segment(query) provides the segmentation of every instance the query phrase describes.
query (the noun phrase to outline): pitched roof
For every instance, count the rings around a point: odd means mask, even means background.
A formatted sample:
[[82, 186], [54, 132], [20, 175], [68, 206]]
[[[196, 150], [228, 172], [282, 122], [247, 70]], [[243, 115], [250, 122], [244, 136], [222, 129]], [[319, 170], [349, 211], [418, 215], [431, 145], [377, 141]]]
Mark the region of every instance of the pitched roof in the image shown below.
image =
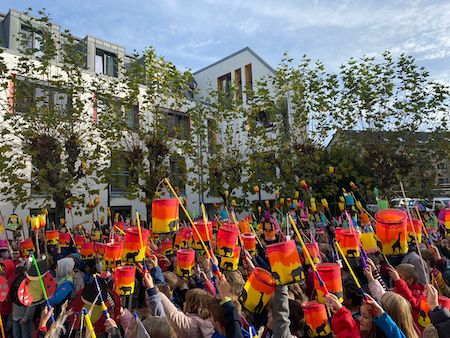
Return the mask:
[[219, 60], [201, 69], [194, 72], [193, 75], [195, 75], [201, 72], [225, 61], [232, 58], [233, 57], [244, 52], [244, 51], [248, 51], [250, 53], [263, 64], [273, 73], [275, 73], [275, 70], [266, 62], [251, 49], [248, 47], [246, 47], [242, 49], [235, 52], [230, 55]]

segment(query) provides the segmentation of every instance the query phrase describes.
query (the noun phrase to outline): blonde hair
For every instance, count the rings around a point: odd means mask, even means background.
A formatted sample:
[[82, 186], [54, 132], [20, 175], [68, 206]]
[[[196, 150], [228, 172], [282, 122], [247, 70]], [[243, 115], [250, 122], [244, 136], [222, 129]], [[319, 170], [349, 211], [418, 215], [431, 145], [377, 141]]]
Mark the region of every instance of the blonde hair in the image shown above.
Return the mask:
[[166, 318], [158, 317], [151, 317], [144, 320], [143, 324], [150, 337], [155, 338], [175, 338], [176, 334], [174, 330]]
[[390, 291], [389, 291], [381, 296], [381, 302], [385, 308], [387, 313], [389, 314], [400, 329], [402, 330], [406, 337], [411, 338], [420, 338], [420, 337], [415, 328], [413, 319], [412, 314], [412, 309], [410, 303], [404, 298], [398, 294]]
[[187, 291], [183, 311], [186, 313], [196, 314], [203, 319], [206, 319], [210, 317], [210, 313], [208, 309], [210, 303], [213, 296], [204, 290], [196, 288], [191, 290]]
[[413, 284], [417, 283], [418, 278], [418, 274], [414, 265], [406, 263], [405, 263], [398, 265], [396, 269], [397, 271], [405, 281], [411, 279], [413, 280]]

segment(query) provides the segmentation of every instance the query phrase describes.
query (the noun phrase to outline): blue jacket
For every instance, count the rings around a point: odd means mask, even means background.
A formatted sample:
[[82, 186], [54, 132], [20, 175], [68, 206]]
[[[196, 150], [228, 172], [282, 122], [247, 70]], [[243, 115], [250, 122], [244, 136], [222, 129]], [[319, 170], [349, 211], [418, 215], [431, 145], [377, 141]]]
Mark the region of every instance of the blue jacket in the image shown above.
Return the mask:
[[373, 318], [373, 321], [377, 327], [379, 327], [387, 337], [392, 338], [406, 338], [406, 337], [399, 327], [397, 325], [392, 319], [385, 311], [381, 316]]

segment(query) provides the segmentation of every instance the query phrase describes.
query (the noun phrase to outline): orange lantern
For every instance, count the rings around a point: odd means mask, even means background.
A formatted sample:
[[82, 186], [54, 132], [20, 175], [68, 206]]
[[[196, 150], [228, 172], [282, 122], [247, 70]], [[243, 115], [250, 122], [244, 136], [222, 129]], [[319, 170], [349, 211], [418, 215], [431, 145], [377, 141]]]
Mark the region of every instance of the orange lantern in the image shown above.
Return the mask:
[[94, 250], [96, 254], [100, 256], [104, 256], [106, 247], [107, 244], [99, 242], [95, 242], [94, 246]]
[[369, 215], [365, 212], [363, 212], [362, 214], [361, 212], [360, 218], [360, 222], [362, 226], [369, 225], [370, 225], [371, 221], [370, 223]]
[[450, 209], [446, 209], [444, 215], [444, 226], [446, 231], [446, 235], [447, 237], [450, 236]]
[[430, 310], [430, 307], [425, 296], [422, 296], [419, 306], [420, 311], [419, 312], [418, 322], [421, 327], [424, 328], [431, 324], [431, 321], [428, 314]]
[[177, 251], [176, 256], [177, 254], [177, 274], [182, 277], [188, 277], [192, 276], [194, 272], [195, 260], [195, 251], [191, 249], [182, 249]]
[[374, 232], [370, 231], [371, 232], [367, 232], [360, 234], [360, 240], [363, 248], [365, 252], [370, 253], [377, 253], [378, 249], [376, 239]]
[[116, 268], [114, 275], [115, 279], [115, 290], [119, 296], [123, 296], [132, 295], [134, 292], [136, 268], [136, 266], [126, 265], [122, 266]]
[[[320, 257], [320, 253], [319, 248], [317, 243], [306, 243], [305, 245], [311, 257], [311, 258], [315, 264], [319, 264], [321, 261]], [[305, 264], [308, 265], [310, 264], [309, 260], [306, 257], [304, 253], [305, 259]]]
[[353, 229], [343, 229], [336, 238], [340, 245], [342, 249], [342, 250], [347, 257], [359, 257], [360, 255], [360, 245], [359, 234]]
[[[422, 228], [423, 224], [421, 220], [413, 219], [413, 223], [411, 227], [411, 223], [408, 218], [407, 221], [407, 240], [408, 244], [413, 243], [415, 242], [414, 235], [414, 231], [416, 232], [418, 242], [421, 243], [422, 241]], [[413, 226], [414, 228], [414, 229], [413, 231]]]
[[27, 258], [30, 256], [31, 252], [33, 252], [35, 251], [34, 244], [31, 238], [29, 238], [22, 241], [21, 240], [19, 245], [20, 249], [21, 255], [23, 258]]
[[183, 227], [185, 228], [180, 228], [177, 233], [175, 238], [174, 249], [176, 250], [189, 248], [189, 244], [191, 243], [192, 239], [192, 230], [187, 227]]
[[159, 248], [159, 252], [164, 255], [169, 255], [173, 254], [173, 245], [171, 240], [167, 240], [162, 242]]
[[35, 216], [31, 217], [31, 226], [34, 231], [39, 230], [40, 226], [40, 220], [38, 216]]
[[304, 315], [307, 328], [308, 336], [313, 337], [327, 336], [331, 333], [331, 329], [329, 325], [325, 305], [321, 304], [316, 301], [311, 301], [306, 303], [302, 306], [303, 308]]
[[105, 248], [104, 251], [104, 259], [109, 262], [113, 262], [119, 260], [120, 260], [121, 256], [122, 256], [123, 244], [121, 243], [117, 243], [111, 244], [113, 243], [108, 243]]
[[168, 233], [173, 232], [178, 230], [179, 212], [179, 205], [178, 200], [174, 198], [168, 199], [156, 199], [152, 201], [152, 227], [153, 233]]
[[81, 235], [75, 235], [74, 239], [75, 241], [76, 247], [79, 249], [81, 249], [82, 244], [85, 243], [85, 237]]
[[61, 248], [65, 248], [69, 246], [71, 238], [70, 235], [70, 233], [59, 233], [59, 240]]
[[[195, 222], [196, 227], [202, 239], [205, 243], [205, 245], [208, 240], [208, 235], [210, 240], [212, 240], [213, 236], [212, 227], [212, 222], [210, 221], [207, 222], [207, 226], [205, 226], [204, 222], [201, 220]], [[194, 241], [192, 247], [197, 250], [202, 250], [203, 248], [202, 243], [201, 245], [200, 239], [195, 230], [193, 230], [193, 239]]]
[[94, 258], [94, 242], [87, 242], [83, 243], [80, 250], [81, 258], [85, 260], [92, 259]]
[[[341, 270], [339, 264], [335, 263], [323, 263], [316, 266], [319, 274], [326, 287], [327, 291], [334, 294], [338, 298], [340, 302], [343, 302], [343, 289], [341, 275]], [[324, 304], [324, 291], [320, 284], [316, 274], [314, 274], [314, 286], [317, 292], [317, 298], [318, 302]]]
[[407, 216], [405, 212], [395, 209], [383, 209], [385, 210], [380, 210], [375, 214], [376, 224], [376, 233], [381, 243], [383, 253], [387, 255], [399, 255], [406, 254], [408, 250], [406, 235], [407, 233], [407, 226], [406, 222]]
[[147, 229], [141, 227], [142, 243], [143, 246], [141, 248], [141, 241], [139, 233], [138, 227], [128, 227], [125, 232], [125, 236], [123, 245], [122, 258], [123, 262], [131, 263], [142, 262], [144, 259], [147, 240], [148, 240], [149, 232]]
[[224, 257], [233, 257], [234, 250], [236, 246], [236, 242], [238, 237], [238, 229], [233, 225], [224, 225], [219, 228], [217, 235], [217, 255]]
[[275, 282], [271, 274], [262, 268], [256, 267], [251, 273], [249, 277], [244, 286], [240, 299], [242, 306], [252, 313], [261, 313], [266, 306], [270, 298], [275, 290]]
[[58, 245], [59, 235], [59, 231], [57, 230], [47, 230], [45, 234], [46, 236], [47, 245]]
[[250, 219], [246, 218], [247, 219], [244, 219], [238, 223], [239, 229], [241, 233], [251, 232], [250, 225]]
[[257, 255], [256, 254], [256, 238], [255, 234], [248, 232], [246, 233], [242, 233], [241, 237], [242, 239], [245, 250], [246, 250], [253, 256]]
[[234, 254], [233, 257], [219, 257], [219, 265], [221, 269], [228, 271], [234, 271], [238, 269], [239, 260], [241, 251], [241, 248], [237, 245], [234, 250]]
[[277, 285], [283, 285], [299, 281], [304, 278], [304, 274], [297, 248], [294, 240], [268, 245], [266, 249], [272, 272]]

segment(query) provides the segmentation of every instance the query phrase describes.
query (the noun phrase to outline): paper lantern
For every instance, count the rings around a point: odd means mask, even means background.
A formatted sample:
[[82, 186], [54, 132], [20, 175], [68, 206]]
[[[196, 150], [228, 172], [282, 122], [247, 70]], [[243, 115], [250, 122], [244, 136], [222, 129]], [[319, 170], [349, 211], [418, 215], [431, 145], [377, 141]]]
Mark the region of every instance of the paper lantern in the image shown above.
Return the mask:
[[326, 336], [331, 333], [331, 329], [329, 325], [325, 305], [321, 304], [316, 301], [311, 301], [306, 303], [302, 306], [303, 308], [304, 315], [307, 328], [307, 332], [309, 337], [315, 337]]
[[284, 285], [299, 281], [304, 278], [304, 274], [297, 248], [294, 240], [268, 245], [266, 249], [267, 254], [270, 264], [273, 276], [277, 285]]
[[[317, 265], [317, 269], [321, 278], [325, 285], [328, 292], [332, 293], [338, 298], [340, 302], [343, 302], [343, 289], [341, 275], [341, 269], [339, 264], [335, 263], [323, 263]], [[317, 298], [318, 302], [324, 304], [324, 289], [320, 285], [319, 281], [315, 273], [314, 275], [314, 287], [317, 292]]]
[[422, 296], [419, 306], [419, 313], [418, 322], [421, 327], [424, 328], [431, 324], [431, 321], [429, 317], [428, 313], [430, 310], [430, 309], [429, 305], [425, 296]]
[[153, 233], [168, 233], [173, 232], [178, 230], [179, 224], [179, 204], [177, 199], [173, 198], [167, 199], [156, 199], [152, 201], [152, 227]]
[[81, 258], [85, 260], [92, 259], [94, 259], [94, 242], [86, 242], [82, 244], [80, 251]]
[[[306, 243], [305, 245], [314, 263], [317, 264], [321, 262], [319, 248], [317, 243]], [[308, 265], [310, 264], [309, 260], [307, 258], [305, 253], [303, 253], [303, 254], [305, 260], [305, 264]]]
[[38, 216], [35, 216], [31, 217], [31, 226], [34, 231], [39, 230], [40, 226], [40, 221]]
[[189, 248], [189, 246], [192, 240], [192, 230], [187, 227], [183, 227], [185, 228], [180, 228], [177, 233], [175, 238], [174, 249], [176, 250]]
[[342, 229], [336, 237], [336, 238], [344, 253], [348, 257], [360, 257], [360, 245], [359, 234], [353, 229]]
[[190, 277], [192, 276], [194, 272], [195, 260], [195, 251], [191, 249], [181, 249], [176, 252], [177, 258], [177, 266], [176, 270], [177, 274], [178, 275], [182, 277]]
[[238, 237], [238, 229], [233, 225], [224, 225], [219, 228], [217, 235], [217, 254], [222, 257], [233, 257], [234, 250], [236, 246], [236, 242]]
[[[202, 239], [207, 246], [208, 236], [211, 241], [213, 237], [212, 226], [212, 222], [208, 221], [206, 227], [202, 220], [200, 220], [195, 222], [196, 227]], [[196, 249], [197, 250], [202, 250], [203, 248], [202, 244], [201, 244], [199, 236], [198, 236], [196, 231], [193, 228], [193, 241], [192, 248]]]
[[99, 242], [95, 242], [94, 246], [94, 250], [96, 254], [100, 256], [104, 256], [105, 252], [105, 251], [107, 244]]
[[233, 257], [219, 257], [219, 265], [221, 269], [228, 271], [236, 271], [238, 268], [239, 261], [241, 250], [240, 246], [236, 246], [234, 250], [234, 254]]
[[341, 202], [338, 202], [338, 206], [341, 213], [342, 212], [345, 210], [345, 203]]
[[[418, 242], [421, 243], [422, 241], [422, 228], [423, 224], [421, 220], [413, 219], [413, 226], [412, 225], [411, 227], [411, 223], [408, 218], [407, 221], [407, 242], [408, 244], [413, 243], [415, 243], [414, 235], [414, 230], [416, 233]], [[414, 227], [414, 229], [413, 231], [413, 227]]]
[[315, 200], [315, 198], [310, 198], [310, 209], [312, 213], [313, 213], [317, 212], [317, 208]]
[[360, 234], [360, 240], [363, 248], [366, 253], [377, 253], [378, 249], [376, 240], [375, 235], [374, 233], [370, 231], [371, 232], [367, 232]]
[[45, 233], [47, 244], [48, 245], [52, 246], [60, 244], [59, 243], [59, 231], [57, 230], [47, 230]]
[[76, 247], [79, 249], [81, 249], [82, 244], [85, 243], [86, 238], [84, 237], [86, 236], [79, 235], [75, 235], [74, 239], [75, 241]]
[[69, 246], [70, 244], [71, 236], [70, 238], [70, 233], [59, 233], [59, 240], [61, 248], [65, 248]]
[[24, 258], [28, 258], [30, 256], [31, 252], [34, 252], [35, 250], [34, 244], [31, 238], [29, 238], [19, 242], [21, 243], [19, 244], [21, 256]]
[[39, 214], [38, 217], [39, 218], [40, 228], [45, 228], [46, 226], [46, 215], [44, 214]]
[[394, 209], [386, 209], [377, 212], [375, 215], [376, 223], [376, 233], [381, 243], [383, 253], [387, 255], [400, 255], [408, 253], [407, 238], [407, 234], [406, 213], [400, 210]]
[[450, 209], [446, 209], [444, 215], [444, 226], [446, 231], [446, 235], [447, 237], [450, 236]]
[[115, 279], [115, 290], [119, 296], [123, 296], [132, 295], [134, 292], [136, 268], [136, 266], [126, 265], [122, 266], [116, 268], [114, 275]]
[[250, 226], [251, 226], [250, 223], [251, 220], [247, 218], [243, 220], [238, 223], [239, 229], [240, 232], [243, 233], [249, 232], [251, 231]]
[[142, 243], [142, 248], [141, 245], [139, 231], [137, 227], [128, 227], [125, 232], [125, 236], [123, 244], [122, 258], [123, 262], [130, 263], [142, 262], [144, 260], [146, 244], [148, 239], [149, 233], [147, 229], [141, 227]]
[[351, 195], [346, 195], [345, 198], [345, 203], [347, 206], [351, 206], [355, 205], [355, 200], [353, 196]]
[[104, 250], [104, 257], [105, 261], [114, 262], [118, 260], [122, 257], [123, 244], [121, 243], [117, 243], [111, 244], [113, 243], [107, 243], [106, 246]]
[[360, 217], [360, 221], [361, 225], [365, 226], [366, 225], [370, 225], [370, 221], [369, 216], [366, 212], [362, 212], [364, 213], [361, 213]]
[[169, 255], [173, 254], [173, 244], [171, 240], [166, 240], [162, 242], [159, 248], [159, 252], [164, 255]]
[[244, 233], [242, 233], [241, 237], [242, 239], [245, 250], [246, 250], [253, 256], [257, 255], [256, 254], [256, 238], [255, 234], [248, 232]]
[[256, 267], [251, 273], [249, 277], [244, 286], [240, 299], [242, 306], [252, 313], [261, 313], [265, 308], [270, 298], [275, 290], [275, 282], [271, 274], [262, 268]]

